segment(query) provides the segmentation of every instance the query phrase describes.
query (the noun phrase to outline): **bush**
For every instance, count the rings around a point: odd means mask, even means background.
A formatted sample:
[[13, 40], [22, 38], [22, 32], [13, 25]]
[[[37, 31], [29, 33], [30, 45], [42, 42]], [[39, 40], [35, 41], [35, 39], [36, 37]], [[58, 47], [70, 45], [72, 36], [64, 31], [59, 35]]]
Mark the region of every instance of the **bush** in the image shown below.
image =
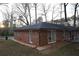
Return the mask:
[[0, 36], [13, 36], [15, 34], [13, 32], [7, 31], [2, 31], [1, 33], [0, 31]]

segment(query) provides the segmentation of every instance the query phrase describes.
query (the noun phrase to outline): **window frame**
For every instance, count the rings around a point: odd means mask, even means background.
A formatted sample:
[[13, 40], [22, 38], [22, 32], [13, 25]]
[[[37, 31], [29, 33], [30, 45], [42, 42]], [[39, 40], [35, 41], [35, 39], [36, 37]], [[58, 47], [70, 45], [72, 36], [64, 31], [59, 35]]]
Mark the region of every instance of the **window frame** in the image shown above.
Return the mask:
[[29, 43], [33, 43], [32, 40], [32, 30], [29, 30]]
[[[48, 31], [48, 44], [50, 44], [50, 43], [55, 43], [56, 42], [56, 31]], [[51, 37], [51, 42], [49, 41], [49, 32], [51, 36], [50, 37]], [[52, 40], [53, 38], [52, 38], [52, 33], [55, 33], [53, 35], [55, 35], [53, 36], [54, 37], [54, 40]], [[55, 37], [54, 36], [55, 36]]]

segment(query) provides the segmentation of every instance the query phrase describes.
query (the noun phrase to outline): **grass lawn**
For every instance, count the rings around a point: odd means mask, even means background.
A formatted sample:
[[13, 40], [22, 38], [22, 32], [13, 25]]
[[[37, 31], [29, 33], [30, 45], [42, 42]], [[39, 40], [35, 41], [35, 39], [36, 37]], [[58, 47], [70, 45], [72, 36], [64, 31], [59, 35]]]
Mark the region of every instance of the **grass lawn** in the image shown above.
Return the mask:
[[55, 52], [53, 53], [55, 54], [50, 53], [50, 55], [54, 55], [63, 56], [79, 56], [79, 43], [71, 43], [67, 45], [63, 47], [62, 47], [58, 50]]
[[49, 55], [52, 56], [50, 55], [57, 56], [79, 56], [79, 43], [71, 43], [67, 45], [63, 47], [62, 47], [56, 51], [54, 52], [51, 51], [51, 53], [47, 55]]
[[71, 43], [63, 47], [61, 47], [61, 48], [54, 51], [52, 50], [54, 49], [47, 49], [51, 52], [48, 53], [48, 51], [44, 53], [40, 53], [44, 51], [38, 51], [35, 49], [22, 45], [15, 42], [11, 40], [0, 40], [0, 56], [43, 56], [41, 55], [50, 56], [74, 56], [79, 55], [79, 43]]
[[25, 46], [17, 43], [11, 40], [0, 40], [0, 56], [25, 56], [32, 55], [30, 56], [36, 55], [34, 56], [39, 55], [41, 54], [35, 49], [28, 47]]

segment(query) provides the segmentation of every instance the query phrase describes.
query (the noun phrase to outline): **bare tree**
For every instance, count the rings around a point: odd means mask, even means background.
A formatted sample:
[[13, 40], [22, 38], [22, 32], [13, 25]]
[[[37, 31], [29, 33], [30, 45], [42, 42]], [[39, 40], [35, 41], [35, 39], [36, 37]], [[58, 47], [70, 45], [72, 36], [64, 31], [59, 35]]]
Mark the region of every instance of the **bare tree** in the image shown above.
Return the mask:
[[59, 16], [61, 20], [62, 18], [62, 11], [63, 13], [62, 8], [62, 3], [58, 4], [57, 4], [52, 7], [52, 21], [54, 24], [54, 19], [55, 19]]
[[31, 24], [31, 17], [30, 6], [32, 4], [28, 3], [28, 7], [27, 5], [28, 9], [28, 10], [30, 21], [30, 26]]
[[78, 4], [78, 3], [75, 4], [74, 13], [74, 27], [76, 27], [76, 15]]
[[62, 11], [63, 13], [62, 9], [62, 5], [64, 4], [60, 3], [60, 20], [62, 17]]
[[13, 29], [13, 21], [14, 21], [13, 17], [14, 11], [13, 13], [13, 9], [12, 7], [10, 14], [10, 23], [11, 33]]
[[3, 20], [3, 24], [5, 27], [6, 28], [10, 27], [9, 26], [9, 21], [7, 20]]
[[58, 15], [59, 17], [59, 10], [60, 8], [56, 6], [58, 5], [54, 5], [52, 8], [52, 22]]
[[66, 7], [68, 4], [69, 3], [64, 3], [64, 12], [65, 18], [65, 22], [68, 22], [67, 17]]
[[0, 3], [1, 6], [8, 6], [8, 3]]
[[46, 9], [46, 5], [44, 4], [42, 4], [42, 15], [46, 16], [45, 17], [46, 23], [47, 21], [47, 15], [51, 5], [49, 4]]
[[[1, 10], [2, 13], [5, 20], [3, 22], [4, 27], [5, 25], [6, 30], [5, 35], [5, 39], [8, 40], [8, 30], [9, 24], [10, 14], [8, 10], [9, 9], [5, 9], [6, 12], [5, 12]], [[3, 5], [7, 7], [9, 6], [5, 5]]]
[[14, 27], [12, 26], [13, 24], [13, 20], [14, 22], [13, 17], [13, 13], [14, 15], [13, 10], [13, 9], [10, 11], [8, 6], [6, 6], [5, 13], [2, 9], [1, 11], [3, 15], [3, 19], [4, 17], [5, 21], [8, 21], [9, 25], [9, 27]]
[[27, 11], [27, 7], [29, 9], [28, 3], [19, 3], [21, 4], [16, 4], [16, 6], [18, 10], [21, 15], [19, 16], [23, 16], [25, 18], [25, 22], [24, 19], [18, 19], [20, 20], [27, 25], [29, 25], [28, 16]]
[[57, 6], [53, 6], [52, 11], [52, 22], [54, 19], [55, 7]]
[[34, 3], [35, 11], [35, 15], [36, 25], [37, 23], [37, 3]]
[[0, 3], [0, 6], [4, 6], [6, 8], [5, 11], [7, 12], [5, 12], [1, 10], [0, 10], [4, 16], [3, 16], [5, 20], [9, 19], [9, 14], [8, 10], [7, 6], [8, 8], [8, 3]]
[[[1, 10], [0, 10], [2, 13], [4, 19], [6, 23], [7, 23], [8, 23], [10, 19], [10, 14], [8, 10], [9, 9], [5, 9], [5, 12]], [[8, 21], [8, 22], [7, 22], [7, 21]]]

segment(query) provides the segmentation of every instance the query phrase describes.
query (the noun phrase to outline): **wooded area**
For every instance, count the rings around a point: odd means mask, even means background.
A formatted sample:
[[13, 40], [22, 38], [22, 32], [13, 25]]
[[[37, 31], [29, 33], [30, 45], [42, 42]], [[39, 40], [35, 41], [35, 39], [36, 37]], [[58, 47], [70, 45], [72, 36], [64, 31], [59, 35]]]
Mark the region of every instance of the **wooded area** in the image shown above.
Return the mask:
[[[6, 8], [5, 10], [4, 8], [5, 12], [1, 9], [0, 12], [2, 13], [4, 20], [3, 21], [3, 25], [6, 27], [11, 27], [12, 30], [13, 27], [17, 27], [26, 25], [30, 25], [34, 23], [36, 23], [43, 22], [45, 18], [45, 22], [56, 23], [56, 24], [64, 22], [62, 23], [65, 24], [70, 24], [69, 20], [70, 21], [73, 21], [73, 26], [76, 27], [76, 23], [78, 19], [79, 15], [78, 17], [78, 8], [79, 4], [77, 3], [60, 3], [52, 6], [52, 4], [40, 3], [15, 3], [11, 5], [11, 8], [9, 8], [9, 4], [7, 3], [0, 3], [0, 6], [2, 6]], [[74, 15], [73, 13], [71, 17], [67, 15], [69, 14], [67, 12], [69, 11], [67, 9], [68, 5], [72, 6], [70, 7], [73, 8], [73, 12], [72, 13], [74, 12]], [[50, 14], [51, 18], [50, 20], [48, 14], [49, 16], [49, 12], [51, 12], [51, 16]], [[64, 12], [64, 16], [63, 18], [63, 14]], [[60, 17], [59, 18], [59, 19], [56, 18]]]

